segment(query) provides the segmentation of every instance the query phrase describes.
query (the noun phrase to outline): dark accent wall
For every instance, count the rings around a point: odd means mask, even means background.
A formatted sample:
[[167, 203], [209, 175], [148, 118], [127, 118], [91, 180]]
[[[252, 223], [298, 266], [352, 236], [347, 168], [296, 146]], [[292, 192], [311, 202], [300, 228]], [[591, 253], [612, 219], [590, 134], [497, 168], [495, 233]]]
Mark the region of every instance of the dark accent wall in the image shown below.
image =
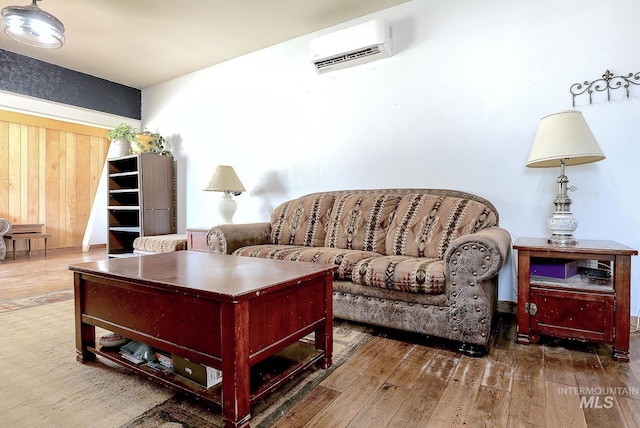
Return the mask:
[[38, 98], [140, 120], [141, 116], [141, 90], [68, 69], [4, 50], [0, 49], [0, 90]]

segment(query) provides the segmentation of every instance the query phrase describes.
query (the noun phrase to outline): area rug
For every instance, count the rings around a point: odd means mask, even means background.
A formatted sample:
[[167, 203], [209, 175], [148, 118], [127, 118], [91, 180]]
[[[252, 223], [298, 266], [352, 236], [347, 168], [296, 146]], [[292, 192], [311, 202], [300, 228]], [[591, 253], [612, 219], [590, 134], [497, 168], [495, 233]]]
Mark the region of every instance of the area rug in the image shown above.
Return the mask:
[[73, 292], [72, 288], [67, 290], [64, 290], [16, 299], [3, 301], [0, 301], [0, 313], [13, 311], [42, 305], [52, 303], [73, 299]]
[[[205, 406], [202, 402], [164, 387], [126, 370], [118, 365], [102, 359], [84, 364], [76, 362], [73, 301], [53, 296], [46, 298], [41, 297], [31, 305], [18, 306], [19, 310], [0, 313], [0, 347], [0, 370], [3, 380], [0, 390], [0, 425], [16, 427], [118, 427], [129, 428], [152, 427], [222, 427], [221, 409], [216, 406]], [[371, 336], [367, 326], [337, 322], [334, 326], [334, 364], [329, 370], [309, 369], [252, 407], [252, 427], [277, 426], [277, 419], [282, 415], [351, 355]], [[98, 334], [107, 333], [98, 329]]]

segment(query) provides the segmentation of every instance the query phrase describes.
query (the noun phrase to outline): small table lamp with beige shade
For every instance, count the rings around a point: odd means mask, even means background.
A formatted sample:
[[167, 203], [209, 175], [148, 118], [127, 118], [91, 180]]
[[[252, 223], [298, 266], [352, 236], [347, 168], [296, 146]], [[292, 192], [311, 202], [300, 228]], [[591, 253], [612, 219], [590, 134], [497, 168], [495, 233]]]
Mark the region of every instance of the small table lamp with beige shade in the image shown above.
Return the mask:
[[567, 187], [569, 181], [565, 173], [565, 166], [578, 165], [595, 162], [605, 159], [604, 154], [580, 111], [572, 110], [549, 115], [542, 118], [527, 161], [527, 166], [532, 168], [561, 167], [561, 174], [557, 179], [558, 193], [554, 201], [555, 208], [552, 216], [546, 223], [552, 234], [547, 242], [557, 245], [577, 245], [577, 240], [572, 236], [578, 224], [570, 209], [571, 200], [567, 194], [567, 190], [576, 191], [575, 186]]
[[219, 206], [219, 213], [223, 220], [223, 224], [233, 224], [233, 217], [237, 208], [237, 202], [231, 197], [239, 195], [246, 190], [236, 174], [233, 167], [219, 164], [207, 187], [202, 190], [208, 191], [215, 191], [223, 193]]

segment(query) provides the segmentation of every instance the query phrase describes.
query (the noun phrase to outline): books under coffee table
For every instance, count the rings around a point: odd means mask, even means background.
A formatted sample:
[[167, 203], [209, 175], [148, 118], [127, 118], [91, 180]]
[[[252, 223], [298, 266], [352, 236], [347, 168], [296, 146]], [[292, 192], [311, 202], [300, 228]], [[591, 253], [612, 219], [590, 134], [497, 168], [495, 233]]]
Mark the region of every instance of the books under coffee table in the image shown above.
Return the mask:
[[[127, 342], [119, 348], [119, 353], [121, 357], [131, 363], [138, 365], [145, 364], [150, 368], [166, 374], [170, 373], [174, 373], [198, 384], [206, 388], [210, 388], [220, 383], [222, 379], [222, 375], [221, 371], [189, 360], [177, 355], [171, 355], [153, 348], [146, 344], [136, 341], [121, 338]], [[109, 346], [116, 341], [111, 338], [121, 336], [111, 333], [100, 338], [100, 342], [104, 349], [100, 349], [101, 352], [115, 352], [114, 346]], [[105, 337], [109, 339], [104, 341]]]
[[[225, 426], [246, 426], [250, 418], [250, 404], [260, 399], [307, 367], [317, 364], [326, 369], [332, 364], [332, 279], [335, 265], [284, 261], [221, 255], [199, 252], [182, 251], [169, 253], [78, 264], [69, 267], [74, 273], [74, 286], [77, 359], [82, 362], [99, 356], [114, 361], [165, 385], [195, 394], [207, 401], [221, 404]], [[123, 360], [118, 352], [96, 347], [95, 330], [96, 326], [147, 344], [157, 349], [221, 371], [223, 380], [220, 385], [208, 389], [192, 382]], [[283, 362], [281, 373], [267, 376], [264, 384], [252, 385], [251, 378], [255, 372], [265, 371], [263, 365], [273, 360]], [[314, 345], [299, 343], [299, 339], [314, 332]], [[298, 361], [292, 362], [289, 355], [295, 355]]]

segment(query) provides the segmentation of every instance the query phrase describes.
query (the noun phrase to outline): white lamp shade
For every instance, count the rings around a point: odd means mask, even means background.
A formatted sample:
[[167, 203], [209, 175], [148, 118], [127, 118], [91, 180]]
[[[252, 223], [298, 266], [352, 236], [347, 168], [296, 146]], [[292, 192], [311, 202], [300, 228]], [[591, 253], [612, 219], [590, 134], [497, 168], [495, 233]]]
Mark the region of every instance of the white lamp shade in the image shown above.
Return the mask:
[[231, 166], [220, 165], [217, 168], [208, 185], [204, 190], [208, 191], [229, 192], [234, 193], [245, 192], [245, 189], [234, 170]]
[[527, 167], [537, 168], [554, 167], [559, 166], [561, 160], [565, 159], [565, 165], [577, 165], [595, 162], [605, 159], [604, 154], [580, 111], [575, 110], [561, 112], [549, 115], [542, 118], [527, 161]]

